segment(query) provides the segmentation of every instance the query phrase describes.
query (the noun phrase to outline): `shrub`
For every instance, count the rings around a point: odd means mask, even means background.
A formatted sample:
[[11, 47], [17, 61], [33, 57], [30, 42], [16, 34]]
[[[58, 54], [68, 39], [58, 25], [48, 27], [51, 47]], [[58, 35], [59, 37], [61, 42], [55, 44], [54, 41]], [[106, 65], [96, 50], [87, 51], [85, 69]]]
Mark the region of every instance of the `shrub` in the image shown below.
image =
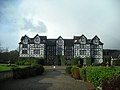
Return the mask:
[[85, 81], [87, 80], [86, 73], [86, 68], [80, 68], [80, 72], [81, 78], [82, 79]]
[[17, 68], [19, 67], [12, 68], [13, 70], [13, 78], [26, 78], [32, 76], [39, 75], [43, 73], [44, 71], [44, 70], [43, 66], [39, 65], [34, 65], [36, 66], [32, 66], [24, 68]]
[[79, 67], [75, 66], [74, 65], [71, 69], [71, 76], [76, 79], [80, 79], [80, 74]]
[[113, 65], [116, 66], [120, 66], [120, 60], [113, 60]]
[[71, 61], [71, 65], [77, 65], [79, 60], [79, 58], [73, 58]]
[[89, 66], [90, 66], [92, 62], [90, 57], [87, 57], [86, 60], [86, 65]]
[[42, 65], [36, 65], [35, 68], [36, 75], [39, 75], [43, 73], [44, 71], [44, 69]]
[[16, 65], [36, 65], [38, 63], [36, 61], [38, 60], [35, 58], [20, 58], [18, 59], [20, 60], [16, 61]]
[[[85, 73], [85, 68], [81, 68], [80, 70], [80, 74], [82, 78], [82, 79], [86, 79], [85, 78], [92, 83], [95, 87], [99, 86], [102, 87], [102, 81], [107, 78], [110, 77], [111, 77], [115, 76], [120, 75], [120, 68], [116, 68], [106, 67], [87, 67], [86, 70], [86, 77], [85, 75], [84, 71]], [[108, 79], [108, 82], [111, 82], [109, 80], [111, 79]]]
[[72, 66], [67, 66], [69, 67], [66, 67], [65, 71], [67, 74], [71, 74], [71, 70]]
[[109, 77], [108, 77], [102, 81], [102, 89], [105, 90], [120, 90], [120, 76], [118, 74], [117, 76]]
[[45, 61], [44, 58], [36, 58], [36, 63], [39, 64], [44, 65]]
[[77, 67], [82, 68], [83, 65], [79, 64], [77, 64]]

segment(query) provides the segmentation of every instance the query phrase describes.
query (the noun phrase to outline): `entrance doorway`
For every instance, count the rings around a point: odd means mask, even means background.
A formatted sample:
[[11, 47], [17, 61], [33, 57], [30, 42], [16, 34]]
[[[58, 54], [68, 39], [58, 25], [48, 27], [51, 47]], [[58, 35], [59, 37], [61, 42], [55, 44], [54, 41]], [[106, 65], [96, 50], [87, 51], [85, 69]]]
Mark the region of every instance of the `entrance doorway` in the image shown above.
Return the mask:
[[83, 58], [80, 58], [80, 63], [83, 67], [84, 59]]

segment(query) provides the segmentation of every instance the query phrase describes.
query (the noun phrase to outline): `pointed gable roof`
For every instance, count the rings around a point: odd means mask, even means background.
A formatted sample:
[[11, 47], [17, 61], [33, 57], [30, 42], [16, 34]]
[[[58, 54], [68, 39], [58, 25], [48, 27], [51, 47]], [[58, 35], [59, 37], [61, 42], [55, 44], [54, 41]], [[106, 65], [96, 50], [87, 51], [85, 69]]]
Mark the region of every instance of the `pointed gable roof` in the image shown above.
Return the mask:
[[62, 38], [64, 40], [60, 35], [56, 40], [59, 40], [57, 39]]
[[87, 39], [86, 36], [83, 34], [82, 34], [79, 39], [82, 37], [85, 37], [87, 41]]
[[104, 44], [100, 41], [100, 38], [96, 35], [92, 38], [91, 42], [93, 43], [93, 41], [96, 37], [99, 41], [99, 44], [102, 45]]

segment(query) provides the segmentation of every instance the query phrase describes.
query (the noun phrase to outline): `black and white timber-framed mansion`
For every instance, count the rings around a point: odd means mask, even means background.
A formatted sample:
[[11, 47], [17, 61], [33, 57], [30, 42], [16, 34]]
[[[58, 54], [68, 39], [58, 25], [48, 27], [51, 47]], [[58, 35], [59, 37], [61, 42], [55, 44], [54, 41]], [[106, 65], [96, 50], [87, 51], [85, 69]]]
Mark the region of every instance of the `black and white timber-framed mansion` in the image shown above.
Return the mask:
[[66, 64], [70, 64], [72, 58], [76, 58], [77, 57], [81, 59], [84, 64], [86, 63], [86, 59], [87, 57], [91, 57], [93, 58], [95, 63], [102, 63], [103, 61], [103, 44], [100, 40], [97, 35], [95, 36], [91, 39], [87, 39], [83, 34], [80, 36], [74, 36], [73, 39], [64, 39], [60, 36], [56, 39], [47, 39], [47, 36], [40, 36], [37, 34], [34, 38], [30, 38], [26, 35], [21, 37], [21, 40], [19, 44], [19, 57], [27, 57], [44, 58], [45, 60], [45, 64], [48, 65], [53, 65], [55, 63], [56, 57], [57, 55], [61, 55], [63, 56], [65, 61], [63, 62]]

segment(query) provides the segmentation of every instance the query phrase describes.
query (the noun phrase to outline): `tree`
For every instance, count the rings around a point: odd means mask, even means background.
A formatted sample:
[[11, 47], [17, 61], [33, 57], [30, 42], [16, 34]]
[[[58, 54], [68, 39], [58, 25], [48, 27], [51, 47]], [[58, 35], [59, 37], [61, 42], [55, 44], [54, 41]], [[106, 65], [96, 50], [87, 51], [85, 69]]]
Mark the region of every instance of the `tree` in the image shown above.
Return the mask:
[[5, 63], [7, 63], [9, 60], [11, 63], [15, 63], [17, 60], [19, 55], [17, 50], [12, 50], [14, 51], [6, 52], [1, 52], [0, 55], [0, 62]]

